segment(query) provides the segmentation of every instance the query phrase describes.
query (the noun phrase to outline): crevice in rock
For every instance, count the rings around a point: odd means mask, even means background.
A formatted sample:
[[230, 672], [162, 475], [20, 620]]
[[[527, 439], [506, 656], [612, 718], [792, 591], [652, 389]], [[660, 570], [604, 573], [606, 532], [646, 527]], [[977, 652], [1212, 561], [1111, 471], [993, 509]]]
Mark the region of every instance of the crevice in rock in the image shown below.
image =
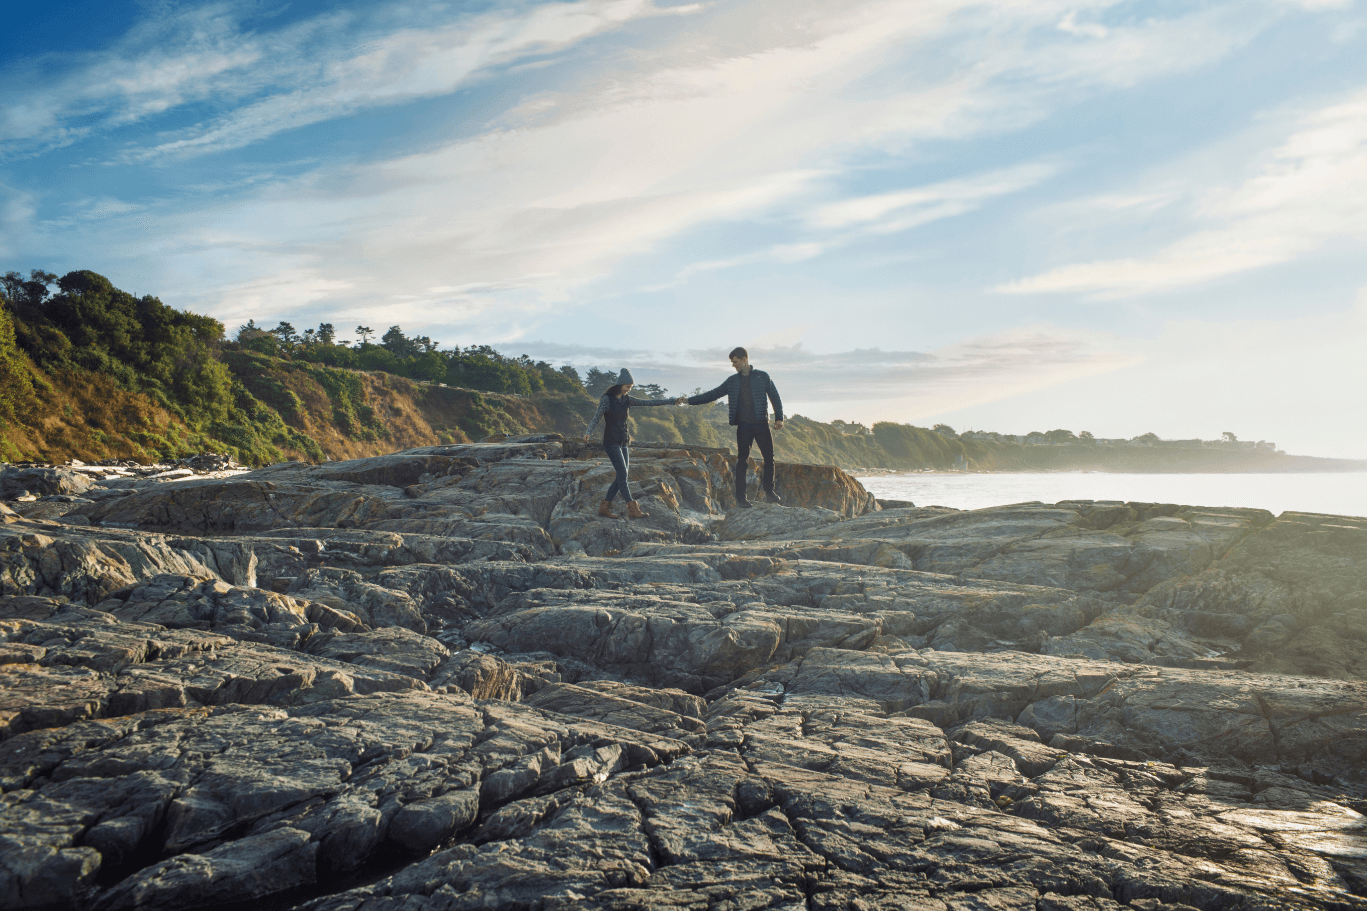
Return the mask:
[[673, 861], [668, 857], [650, 825], [650, 815], [646, 808], [646, 801], [635, 793], [631, 785], [627, 784], [623, 789], [627, 798], [636, 808], [641, 818], [639, 830], [648, 842], [651, 865], [651, 872], [674, 865]]
[[1280, 736], [1274, 722], [1274, 713], [1272, 707], [1268, 704], [1264, 695], [1260, 692], [1254, 690], [1253, 697], [1267, 725], [1268, 731], [1273, 743], [1273, 747], [1276, 754], [1280, 755], [1282, 751]]

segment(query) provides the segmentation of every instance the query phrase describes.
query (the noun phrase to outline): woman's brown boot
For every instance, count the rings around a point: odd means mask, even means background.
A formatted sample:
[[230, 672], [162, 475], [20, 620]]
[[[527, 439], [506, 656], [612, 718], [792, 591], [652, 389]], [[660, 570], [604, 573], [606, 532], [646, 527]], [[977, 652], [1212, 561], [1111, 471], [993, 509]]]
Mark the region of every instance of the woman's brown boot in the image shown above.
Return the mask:
[[612, 510], [612, 505], [610, 500], [605, 500], [600, 503], [598, 510], [598, 515], [602, 517], [617, 518], [616, 514]]
[[648, 517], [648, 514], [641, 510], [638, 504], [634, 500], [627, 503], [627, 517], [633, 519], [639, 519]]

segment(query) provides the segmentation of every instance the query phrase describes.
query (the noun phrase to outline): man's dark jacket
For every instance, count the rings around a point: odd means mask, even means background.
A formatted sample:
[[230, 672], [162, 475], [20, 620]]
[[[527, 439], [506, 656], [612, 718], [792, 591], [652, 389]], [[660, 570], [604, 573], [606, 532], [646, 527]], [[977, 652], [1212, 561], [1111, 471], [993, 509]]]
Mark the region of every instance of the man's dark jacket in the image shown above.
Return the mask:
[[[687, 402], [691, 405], [706, 404], [728, 395], [729, 423], [735, 425], [741, 422], [768, 423], [768, 400], [772, 400], [776, 420], [783, 421], [782, 402], [774, 385], [767, 372], [752, 368], [748, 378], [736, 372], [713, 390], [689, 397]], [[751, 395], [754, 405], [754, 414], [748, 417], [739, 415], [741, 400], [741, 382], [748, 379], [751, 384]]]

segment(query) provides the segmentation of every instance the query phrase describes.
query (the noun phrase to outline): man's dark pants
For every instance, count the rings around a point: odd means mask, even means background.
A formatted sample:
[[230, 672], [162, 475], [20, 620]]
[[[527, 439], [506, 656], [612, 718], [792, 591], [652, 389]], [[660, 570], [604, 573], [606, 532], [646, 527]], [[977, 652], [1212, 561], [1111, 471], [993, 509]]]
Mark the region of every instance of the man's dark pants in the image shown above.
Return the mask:
[[738, 502], [746, 501], [747, 463], [752, 443], [758, 445], [763, 458], [762, 490], [771, 495], [774, 491], [774, 461], [772, 437], [768, 423], [739, 422], [737, 426], [737, 439], [738, 457], [735, 469], [736, 497]]

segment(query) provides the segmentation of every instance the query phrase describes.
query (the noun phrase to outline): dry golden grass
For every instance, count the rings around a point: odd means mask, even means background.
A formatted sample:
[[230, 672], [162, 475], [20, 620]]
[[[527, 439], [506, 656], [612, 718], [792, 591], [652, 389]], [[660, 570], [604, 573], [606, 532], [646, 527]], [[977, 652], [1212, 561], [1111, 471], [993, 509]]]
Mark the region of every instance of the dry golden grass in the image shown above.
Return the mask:
[[0, 430], [0, 447], [6, 460], [62, 461], [73, 458], [90, 461], [114, 458], [150, 463], [166, 456], [165, 448], [189, 436], [184, 424], [146, 395], [123, 391], [109, 378], [95, 374], [48, 374], [34, 366], [33, 373], [37, 404], [24, 417], [23, 424], [11, 424]]
[[[301, 371], [282, 370], [272, 372], [272, 376], [298, 397], [303, 407], [302, 414], [285, 416], [287, 423], [313, 438], [328, 458], [338, 460], [366, 457], [414, 447], [436, 445], [442, 441], [414, 403], [419, 386], [411, 381], [390, 375], [362, 373], [364, 404], [371, 407], [385, 431], [379, 440], [354, 440], [334, 423], [332, 403], [325, 390], [311, 377]], [[283, 447], [286, 454], [294, 458], [306, 459], [305, 454]]]
[[[302, 370], [271, 370], [269, 376], [298, 398], [299, 409], [286, 408], [282, 416], [289, 425], [313, 439], [328, 459], [339, 460], [367, 457], [415, 447], [471, 441], [492, 433], [555, 432], [577, 435], [594, 405], [562, 397], [530, 398], [427, 385], [385, 373], [361, 373], [362, 403], [370, 408], [381, 430], [376, 439], [355, 439], [334, 422], [333, 404], [323, 386]], [[147, 395], [122, 391], [111, 379], [97, 374], [50, 374], [32, 367], [38, 403], [21, 421], [0, 426], [0, 458], [10, 461], [43, 461], [133, 459], [144, 464], [197, 451], [207, 441]], [[309, 461], [309, 453], [276, 442], [285, 457]]]

